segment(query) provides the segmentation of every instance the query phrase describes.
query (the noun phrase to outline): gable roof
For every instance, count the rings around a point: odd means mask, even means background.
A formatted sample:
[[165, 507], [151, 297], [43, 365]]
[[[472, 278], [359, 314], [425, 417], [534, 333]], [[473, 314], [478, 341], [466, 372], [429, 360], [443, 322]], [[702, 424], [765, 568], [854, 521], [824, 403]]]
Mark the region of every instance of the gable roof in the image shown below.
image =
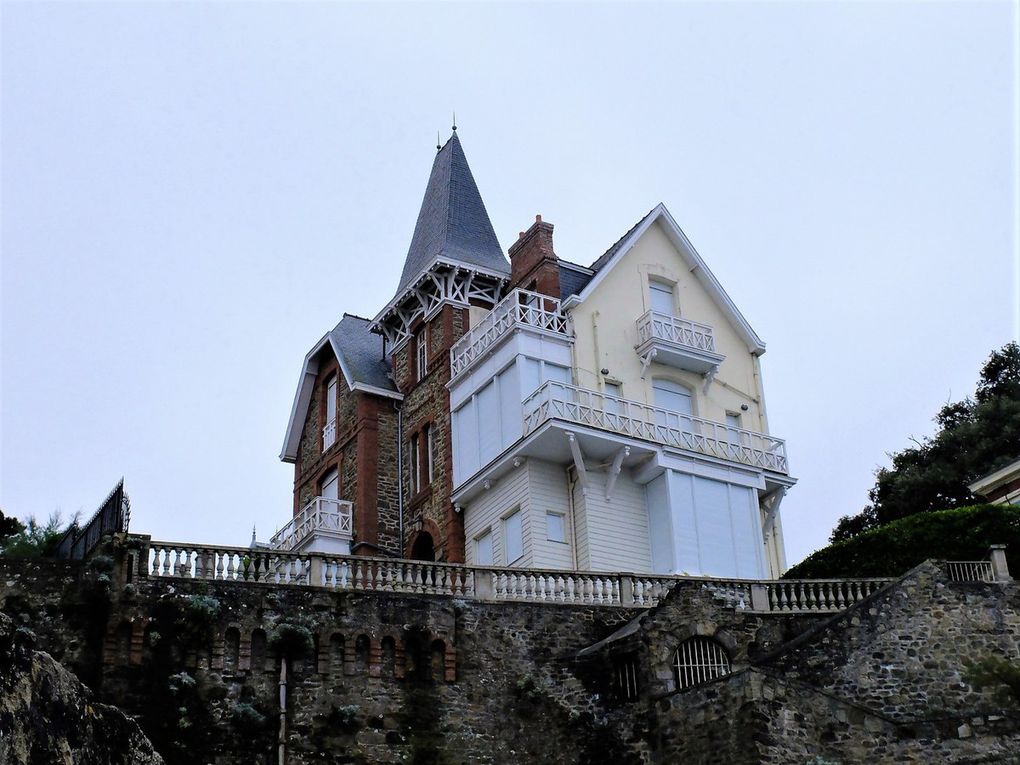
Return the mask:
[[401, 293], [438, 258], [479, 267], [509, 276], [510, 266], [500, 246], [456, 132], [436, 154], [396, 294]]
[[281, 460], [291, 462], [295, 460], [302, 430], [307, 414], [315, 381], [319, 368], [317, 357], [328, 344], [337, 359], [344, 378], [350, 389], [398, 400], [403, 399], [390, 376], [391, 366], [389, 358], [383, 358], [383, 342], [380, 336], [369, 331], [370, 320], [346, 313], [336, 327], [321, 338], [306, 355], [280, 456]]
[[765, 350], [765, 344], [746, 320], [663, 204], [660, 203], [642, 218], [622, 237], [591, 265], [594, 274], [579, 291], [563, 301], [563, 308], [568, 309], [584, 300], [593, 292], [604, 277], [632, 248], [651, 225], [658, 222], [681, 256], [685, 261], [690, 271], [698, 280], [744, 341], [752, 354], [761, 355]]

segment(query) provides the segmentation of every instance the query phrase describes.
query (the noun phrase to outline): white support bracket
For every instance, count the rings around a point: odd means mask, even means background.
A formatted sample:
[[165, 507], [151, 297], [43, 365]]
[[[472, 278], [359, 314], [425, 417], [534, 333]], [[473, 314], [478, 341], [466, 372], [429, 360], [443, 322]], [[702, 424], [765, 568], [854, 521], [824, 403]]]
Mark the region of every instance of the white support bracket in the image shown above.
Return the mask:
[[766, 517], [763, 524], [763, 540], [767, 541], [772, 531], [781, 502], [787, 490], [786, 487], [781, 486], [771, 492], [762, 499], [761, 504], [766, 513]]
[[705, 376], [705, 382], [702, 391], [703, 394], [707, 394], [710, 387], [716, 376], [718, 372], [718, 366], [714, 366], [708, 371]]
[[657, 355], [657, 350], [653, 348], [648, 351], [645, 356], [641, 357], [640, 360], [642, 364], [641, 374], [640, 375], [641, 379], [645, 379], [648, 367]]
[[607, 501], [611, 501], [614, 487], [618, 476], [621, 471], [623, 460], [630, 455], [630, 447], [622, 447], [616, 454], [612, 463], [607, 480], [605, 496]]
[[582, 494], [586, 496], [588, 487], [587, 472], [584, 463], [583, 455], [574, 433], [567, 431], [566, 434], [578, 477], [578, 481], [582, 489]]

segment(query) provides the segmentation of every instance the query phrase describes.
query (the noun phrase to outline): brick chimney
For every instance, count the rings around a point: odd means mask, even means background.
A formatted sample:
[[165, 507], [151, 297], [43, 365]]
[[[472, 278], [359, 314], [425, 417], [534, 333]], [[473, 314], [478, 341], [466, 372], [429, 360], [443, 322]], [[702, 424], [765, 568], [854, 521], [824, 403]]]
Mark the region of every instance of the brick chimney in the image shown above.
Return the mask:
[[510, 289], [520, 287], [538, 292], [558, 299], [560, 296], [558, 259], [553, 248], [553, 225], [543, 221], [541, 215], [536, 215], [536, 221], [528, 230], [520, 233], [519, 238], [509, 249], [511, 265], [511, 276]]

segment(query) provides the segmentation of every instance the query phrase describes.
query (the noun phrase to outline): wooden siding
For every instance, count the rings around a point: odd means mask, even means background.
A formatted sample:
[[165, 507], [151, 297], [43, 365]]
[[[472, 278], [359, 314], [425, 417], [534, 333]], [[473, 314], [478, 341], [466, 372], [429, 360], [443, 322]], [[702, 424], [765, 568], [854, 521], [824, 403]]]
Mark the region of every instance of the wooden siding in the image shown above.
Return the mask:
[[626, 473], [620, 474], [614, 488], [611, 500], [606, 500], [605, 491], [607, 474], [590, 470], [587, 474], [588, 486], [585, 496], [578, 496], [579, 492], [575, 492], [575, 504], [582, 504], [586, 523], [589, 563], [586, 568], [596, 571], [621, 571], [652, 572], [647, 514], [644, 487], [632, 481]]
[[[536, 568], [559, 569], [569, 569], [573, 568], [569, 500], [566, 470], [564, 466], [538, 460], [529, 460], [527, 465], [529, 474], [528, 513], [530, 517], [531, 541], [533, 564]], [[566, 543], [556, 542], [548, 540], [546, 516], [549, 511], [563, 514], [566, 524]]]
[[501, 479], [464, 509], [465, 517], [466, 561], [469, 565], [476, 565], [474, 539], [490, 528], [492, 533], [493, 547], [493, 564], [499, 566], [506, 565], [506, 548], [502, 518], [519, 505], [523, 514], [522, 519], [524, 554], [517, 565], [533, 567], [530, 539], [532, 524], [528, 511], [528, 465], [522, 465]]

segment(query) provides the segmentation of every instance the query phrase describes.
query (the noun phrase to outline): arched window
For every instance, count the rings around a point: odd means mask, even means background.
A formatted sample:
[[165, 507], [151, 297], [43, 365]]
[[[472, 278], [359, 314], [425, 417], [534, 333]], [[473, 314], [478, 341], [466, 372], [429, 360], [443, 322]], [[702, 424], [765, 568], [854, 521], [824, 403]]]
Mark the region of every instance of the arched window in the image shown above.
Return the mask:
[[675, 652], [673, 662], [674, 677], [677, 689], [687, 688], [730, 674], [730, 661], [725, 649], [714, 640], [704, 637], [693, 637], [682, 643]]
[[232, 674], [238, 672], [240, 647], [240, 631], [235, 627], [231, 627], [226, 630], [224, 637], [223, 655], [224, 663], [224, 670], [228, 673]]
[[654, 406], [684, 415], [693, 415], [693, 396], [691, 390], [673, 380], [658, 378], [653, 380]]

